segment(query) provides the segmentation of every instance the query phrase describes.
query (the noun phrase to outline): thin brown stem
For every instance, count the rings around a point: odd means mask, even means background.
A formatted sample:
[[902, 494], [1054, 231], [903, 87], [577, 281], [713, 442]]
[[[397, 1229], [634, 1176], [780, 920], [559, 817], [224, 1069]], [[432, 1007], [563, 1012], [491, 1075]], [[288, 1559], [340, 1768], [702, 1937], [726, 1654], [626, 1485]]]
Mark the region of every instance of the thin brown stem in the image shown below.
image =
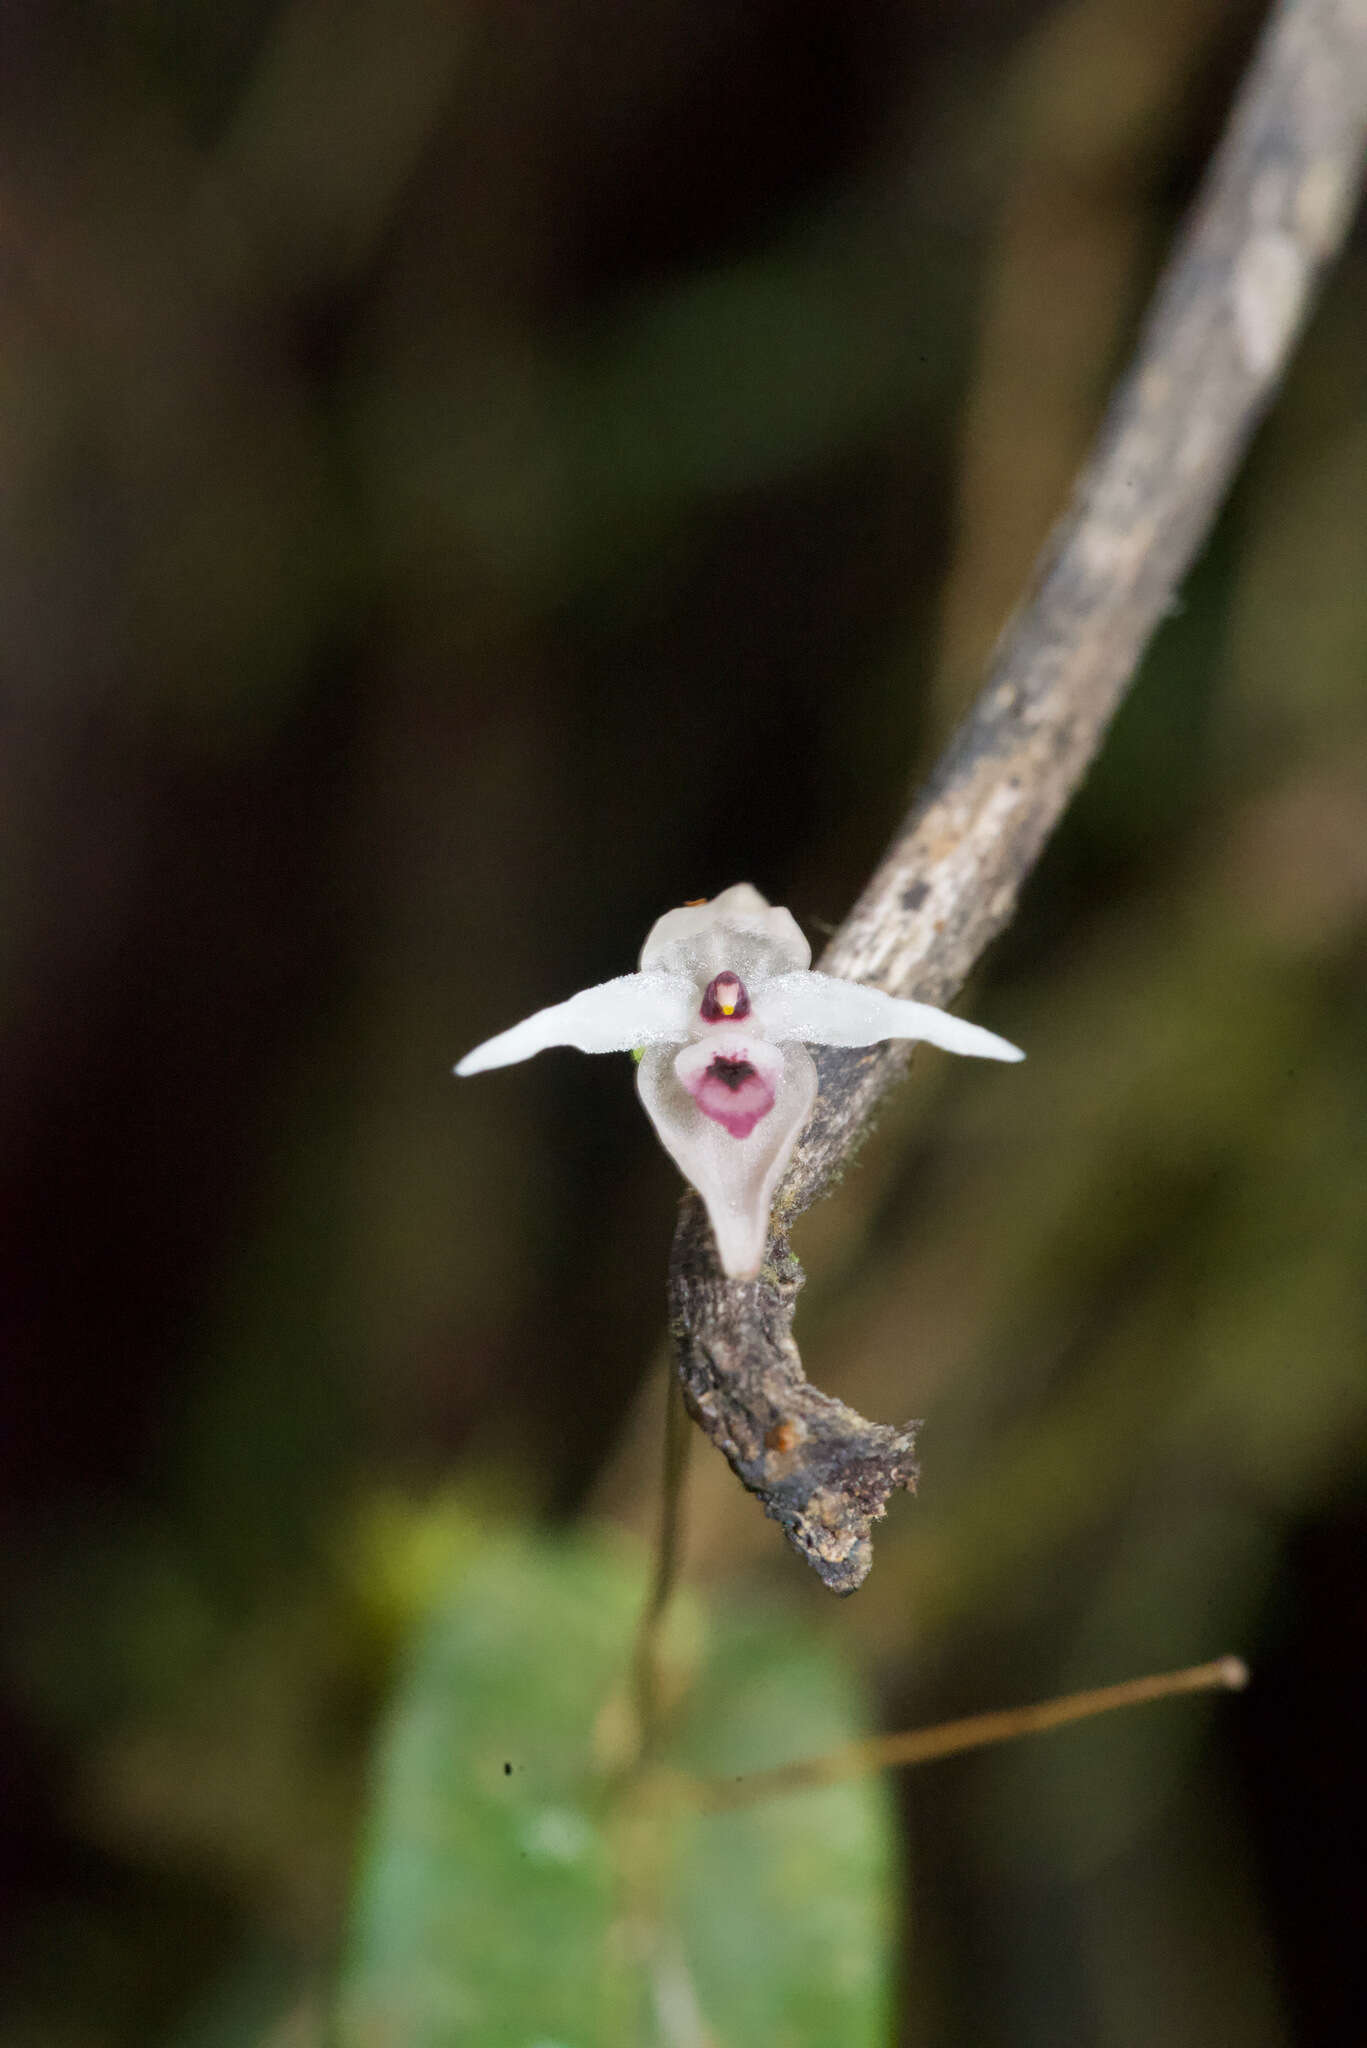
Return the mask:
[[677, 1383], [671, 1373], [667, 1382], [663, 1439], [661, 1504], [652, 1579], [638, 1624], [633, 1663], [633, 1680], [637, 1714], [638, 1758], [648, 1761], [658, 1744], [662, 1719], [662, 1649], [665, 1618], [681, 1569], [685, 1482], [692, 1434]]
[[917, 1764], [1055, 1728], [1107, 1712], [1189, 1692], [1241, 1688], [1248, 1682], [1247, 1668], [1238, 1657], [1229, 1656], [1171, 1673], [1152, 1675], [1017, 1708], [981, 1714], [918, 1730], [909, 1730], [850, 1743], [829, 1753], [731, 1780], [694, 1780], [688, 1789], [707, 1810], [732, 1809], [779, 1796], [857, 1778], [893, 1766]]

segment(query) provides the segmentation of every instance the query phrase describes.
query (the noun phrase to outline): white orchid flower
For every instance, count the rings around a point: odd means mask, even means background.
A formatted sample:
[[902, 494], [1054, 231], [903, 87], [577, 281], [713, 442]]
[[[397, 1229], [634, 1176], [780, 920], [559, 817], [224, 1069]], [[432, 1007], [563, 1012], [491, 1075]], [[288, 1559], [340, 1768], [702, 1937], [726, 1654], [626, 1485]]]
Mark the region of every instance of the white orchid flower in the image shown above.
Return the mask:
[[641, 953], [639, 972], [607, 981], [537, 1013], [469, 1052], [454, 1069], [461, 1077], [520, 1061], [548, 1047], [566, 1045], [588, 1052], [637, 1051], [639, 1094], [662, 1143], [707, 1206], [724, 1272], [736, 1279], [757, 1275], [766, 1244], [772, 1198], [817, 1096], [817, 1075], [807, 1045], [864, 1046], [890, 1039], [923, 1040], [955, 1053], [1014, 1062], [1025, 1055], [1009, 1041], [930, 1005], [893, 997], [873, 988], [809, 970], [811, 948], [788, 910], [771, 906], [753, 886], [742, 882], [710, 900], [669, 911], [654, 924]]

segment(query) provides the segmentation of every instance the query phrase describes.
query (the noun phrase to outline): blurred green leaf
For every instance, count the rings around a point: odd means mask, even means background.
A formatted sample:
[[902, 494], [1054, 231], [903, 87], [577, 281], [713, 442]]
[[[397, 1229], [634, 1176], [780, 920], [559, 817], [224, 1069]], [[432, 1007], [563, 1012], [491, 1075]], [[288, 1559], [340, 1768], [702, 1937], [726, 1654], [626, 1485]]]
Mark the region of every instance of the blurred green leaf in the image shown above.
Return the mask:
[[[598, 1545], [498, 1544], [469, 1568], [420, 1641], [386, 1734], [342, 1985], [338, 2039], [343, 2048], [438, 2048], [466, 2040], [495, 2048], [621, 2048], [621, 2044], [766, 2043], [772, 2048], [882, 2043], [891, 2032], [888, 1924], [894, 1881], [890, 1803], [879, 1781], [805, 1792], [733, 1814], [703, 1814], [640, 1799], [614, 1806], [605, 1793], [643, 1583], [637, 1565]], [[823, 1636], [782, 1616], [753, 1615], [705, 1626], [666, 1761], [684, 1769], [728, 1775], [825, 1749], [860, 1730], [850, 1681]], [[673, 1675], [682, 1678], [676, 1630]]]

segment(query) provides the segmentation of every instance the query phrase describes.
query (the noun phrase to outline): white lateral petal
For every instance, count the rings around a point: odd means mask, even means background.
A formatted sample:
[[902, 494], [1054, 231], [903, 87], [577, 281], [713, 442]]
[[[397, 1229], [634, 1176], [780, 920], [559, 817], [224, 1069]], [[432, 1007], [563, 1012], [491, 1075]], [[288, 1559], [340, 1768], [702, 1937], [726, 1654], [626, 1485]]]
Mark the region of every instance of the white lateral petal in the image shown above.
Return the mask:
[[638, 1068], [638, 1091], [663, 1145], [705, 1202], [724, 1271], [732, 1278], [751, 1278], [758, 1272], [766, 1246], [773, 1195], [815, 1101], [818, 1083], [814, 1064], [803, 1046], [794, 1042], [782, 1048], [783, 1064], [773, 1107], [744, 1139], [738, 1139], [701, 1112], [677, 1077], [672, 1053], [664, 1046], [647, 1051]]
[[805, 1043], [853, 1047], [894, 1039], [921, 1040], [955, 1053], [1012, 1062], [1025, 1058], [1024, 1052], [998, 1035], [933, 1006], [894, 997], [868, 986], [810, 971], [781, 975], [766, 982], [753, 1000], [754, 1019], [771, 1039], [801, 1038]]
[[729, 969], [745, 979], [810, 965], [810, 946], [788, 909], [771, 905], [752, 884], [739, 882], [703, 904], [684, 906], [661, 915], [650, 931], [640, 957], [641, 968], [691, 973], [703, 986], [718, 972]]
[[547, 1007], [475, 1048], [456, 1065], [455, 1074], [465, 1076], [524, 1060], [544, 1049], [562, 1045], [593, 1053], [627, 1051], [643, 1046], [677, 1045], [686, 1039], [698, 998], [694, 984], [685, 977], [661, 973], [638, 973], [618, 977], [582, 991], [559, 1004]]

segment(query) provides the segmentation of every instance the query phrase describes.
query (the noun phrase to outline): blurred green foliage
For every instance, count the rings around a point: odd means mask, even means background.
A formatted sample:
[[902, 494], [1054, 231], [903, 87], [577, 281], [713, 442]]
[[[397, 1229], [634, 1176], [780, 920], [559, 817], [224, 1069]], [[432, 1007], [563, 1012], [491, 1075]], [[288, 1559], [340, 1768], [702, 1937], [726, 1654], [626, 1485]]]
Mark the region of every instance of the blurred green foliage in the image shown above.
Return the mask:
[[[402, 2041], [423, 2048], [463, 2038], [511, 2048], [542, 2039], [577, 2044], [698, 2040], [873, 2044], [886, 2040], [890, 2014], [891, 1835], [889, 1806], [876, 1781], [808, 1792], [735, 1813], [692, 1814], [648, 1781], [613, 1800], [610, 1780], [626, 1759], [631, 1644], [645, 1584], [633, 1561], [582, 1542], [478, 1546], [421, 1635], [382, 1739], [342, 1990], [338, 2042], [352, 2048]], [[779, 1613], [733, 1615], [719, 1626], [690, 1610], [674, 1633], [673, 1711], [664, 1766], [729, 1777], [776, 1760], [775, 1744], [797, 1756], [820, 1753], [857, 1732], [848, 1678], [830, 1644]]]

